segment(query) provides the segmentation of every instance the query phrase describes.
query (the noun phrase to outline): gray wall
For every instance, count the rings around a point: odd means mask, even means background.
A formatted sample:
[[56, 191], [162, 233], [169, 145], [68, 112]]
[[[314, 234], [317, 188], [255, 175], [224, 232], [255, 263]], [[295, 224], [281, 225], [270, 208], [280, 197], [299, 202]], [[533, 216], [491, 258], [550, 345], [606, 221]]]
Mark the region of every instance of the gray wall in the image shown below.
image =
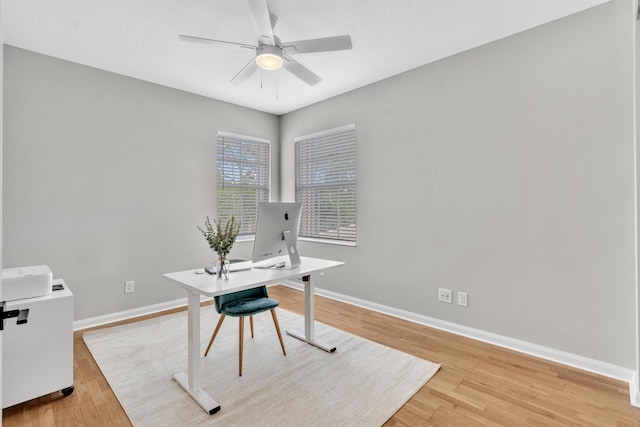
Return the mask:
[[[5, 46], [4, 213], [4, 267], [8, 268], [26, 265], [48, 264], [56, 277], [63, 277], [75, 295], [75, 320], [82, 319], [181, 298], [186, 295], [162, 277], [163, 273], [209, 264], [215, 257], [195, 227], [204, 222], [206, 214], [215, 216], [215, 140], [217, 131], [222, 130], [266, 138], [273, 141], [274, 171], [278, 170], [279, 117], [14, 48]], [[124, 280], [135, 280], [136, 293], [124, 295]], [[247, 243], [236, 247], [239, 256], [246, 256]], [[273, 185], [278, 188], [278, 174], [274, 172]]]
[[[358, 151], [358, 244], [356, 248], [309, 243], [299, 245], [302, 254], [346, 261], [347, 266], [319, 279], [317, 287], [626, 367], [635, 369], [635, 303], [633, 97], [633, 13], [631, 0], [618, 0], [527, 32], [458, 55], [286, 115], [282, 119], [282, 199], [294, 199], [294, 137], [349, 123], [356, 123]], [[469, 308], [437, 302], [437, 287], [469, 292]]]
[[[274, 187], [286, 202], [294, 198], [293, 138], [355, 121], [358, 140], [358, 247], [302, 243], [302, 254], [344, 260], [347, 266], [327, 274], [316, 285], [344, 294], [630, 368], [635, 368], [635, 298], [632, 20], [631, 0], [616, 0], [600, 7], [447, 59], [283, 116], [277, 117], [9, 47], [5, 47], [4, 214], [4, 267], [49, 263], [57, 277], [64, 277], [76, 295], [76, 320], [184, 297], [182, 292], [160, 277], [164, 273], [206, 263], [212, 255], [194, 227], [215, 210], [214, 139], [218, 129], [274, 140]], [[469, 292], [469, 308], [436, 302], [437, 287]], [[136, 292], [130, 296], [123, 293], [124, 280], [136, 280]], [[248, 256], [251, 244], [238, 244], [235, 255]]]
[[[640, 20], [636, 19], [635, 24], [635, 35], [634, 39], [635, 45], [634, 55], [635, 65], [635, 98], [634, 102], [635, 108], [635, 125], [634, 125], [636, 144], [636, 189], [640, 188], [640, 176], [638, 176], [637, 168], [640, 163], [640, 154], [637, 148], [640, 143], [640, 136], [638, 130], [638, 123], [640, 123], [640, 109], [638, 109], [638, 99], [640, 99], [640, 73], [637, 72], [640, 70]], [[638, 339], [636, 344], [637, 348], [637, 357], [635, 369], [638, 374], [640, 371], [640, 322], [640, 317], [636, 315], [636, 330], [638, 335]], [[640, 293], [636, 291], [636, 308], [637, 314], [640, 309]], [[638, 227], [638, 218], [636, 214], [636, 242], [640, 241], [640, 230]], [[636, 390], [636, 396], [631, 396], [636, 402], [640, 402], [640, 390]], [[636, 213], [640, 212], [640, 199], [636, 195]], [[638, 257], [636, 265], [640, 265], [640, 259]], [[640, 255], [636, 249], [636, 256], [640, 257]], [[640, 14], [640, 11], [635, 13]]]
[[[3, 168], [2, 164], [3, 154], [3, 134], [2, 130], [4, 125], [3, 122], [3, 83], [4, 55], [3, 50], [0, 50], [0, 242], [3, 238], [2, 221], [3, 202], [2, 191], [2, 172]], [[0, 7], [0, 46], [4, 45], [3, 7]], [[2, 249], [2, 245], [0, 245], [0, 270], [3, 264]], [[0, 284], [0, 301], [4, 300], [2, 287]], [[2, 377], [1, 370], [2, 372], [1, 354], [0, 356], [0, 382]], [[0, 351], [2, 347], [2, 338], [0, 333]], [[2, 403], [2, 395], [0, 389], [0, 403]], [[0, 408], [0, 416], [2, 411]]]

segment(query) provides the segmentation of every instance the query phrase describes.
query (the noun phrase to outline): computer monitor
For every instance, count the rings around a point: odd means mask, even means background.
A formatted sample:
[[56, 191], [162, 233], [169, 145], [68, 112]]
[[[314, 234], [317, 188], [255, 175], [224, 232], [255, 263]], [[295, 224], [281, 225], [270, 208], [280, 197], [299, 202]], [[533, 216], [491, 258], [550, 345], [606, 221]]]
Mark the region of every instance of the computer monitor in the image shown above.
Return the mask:
[[283, 268], [293, 268], [300, 265], [300, 259], [297, 248], [297, 240], [301, 217], [301, 203], [285, 203], [263, 202], [259, 203], [255, 238], [252, 259], [255, 268], [268, 268], [272, 267]]

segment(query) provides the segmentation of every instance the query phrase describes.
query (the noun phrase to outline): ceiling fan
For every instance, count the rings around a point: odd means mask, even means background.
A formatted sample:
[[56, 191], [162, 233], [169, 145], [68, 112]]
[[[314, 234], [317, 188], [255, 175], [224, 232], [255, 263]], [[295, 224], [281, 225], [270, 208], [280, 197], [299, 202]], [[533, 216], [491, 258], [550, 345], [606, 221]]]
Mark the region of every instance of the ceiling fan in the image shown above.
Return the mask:
[[248, 78], [259, 68], [269, 71], [277, 70], [283, 67], [292, 74], [311, 86], [320, 82], [321, 78], [291, 57], [292, 54], [345, 50], [352, 49], [351, 36], [346, 35], [289, 42], [281, 42], [279, 38], [273, 34], [273, 30], [277, 22], [277, 17], [270, 14], [266, 0], [247, 0], [257, 35], [257, 45], [245, 44], [186, 35], [179, 35], [180, 40], [216, 44], [228, 47], [254, 50], [255, 57], [232, 78], [231, 83], [238, 83]]

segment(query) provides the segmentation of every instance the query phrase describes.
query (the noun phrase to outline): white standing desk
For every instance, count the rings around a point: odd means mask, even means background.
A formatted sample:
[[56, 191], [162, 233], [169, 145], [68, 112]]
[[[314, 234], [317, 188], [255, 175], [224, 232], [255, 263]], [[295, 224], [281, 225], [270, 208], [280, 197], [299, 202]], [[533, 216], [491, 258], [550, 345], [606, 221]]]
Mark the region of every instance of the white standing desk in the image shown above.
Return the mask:
[[195, 269], [179, 272], [163, 274], [164, 276], [174, 281], [188, 293], [188, 351], [187, 372], [180, 372], [172, 375], [176, 382], [209, 414], [213, 414], [220, 410], [220, 405], [201, 388], [200, 355], [200, 295], [212, 297], [271, 284], [298, 277], [302, 278], [304, 282], [305, 300], [305, 327], [304, 334], [296, 331], [287, 331], [288, 334], [329, 352], [335, 351], [335, 347], [315, 339], [314, 326], [314, 290], [310, 274], [331, 269], [345, 265], [341, 262], [305, 257], [301, 257], [301, 265], [292, 269], [254, 269], [243, 271], [230, 272], [228, 280], [217, 280], [215, 275], [203, 274], [196, 274]]

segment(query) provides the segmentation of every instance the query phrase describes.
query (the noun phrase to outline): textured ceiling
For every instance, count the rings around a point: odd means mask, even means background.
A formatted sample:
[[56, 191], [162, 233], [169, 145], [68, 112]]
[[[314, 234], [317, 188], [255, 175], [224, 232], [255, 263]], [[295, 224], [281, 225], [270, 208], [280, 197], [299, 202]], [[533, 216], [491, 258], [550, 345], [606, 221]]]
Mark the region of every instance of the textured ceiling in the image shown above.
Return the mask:
[[609, 1], [605, 0], [273, 0], [267, 0], [270, 11], [279, 18], [274, 32], [283, 42], [348, 34], [352, 36], [353, 50], [291, 55], [323, 79], [318, 85], [308, 86], [283, 69], [271, 72], [264, 71], [239, 84], [231, 84], [230, 80], [254, 55], [251, 50], [180, 41], [177, 36], [183, 34], [256, 45], [256, 37], [246, 0], [4, 0], [5, 43], [17, 47], [271, 113], [282, 114], [446, 57]]

